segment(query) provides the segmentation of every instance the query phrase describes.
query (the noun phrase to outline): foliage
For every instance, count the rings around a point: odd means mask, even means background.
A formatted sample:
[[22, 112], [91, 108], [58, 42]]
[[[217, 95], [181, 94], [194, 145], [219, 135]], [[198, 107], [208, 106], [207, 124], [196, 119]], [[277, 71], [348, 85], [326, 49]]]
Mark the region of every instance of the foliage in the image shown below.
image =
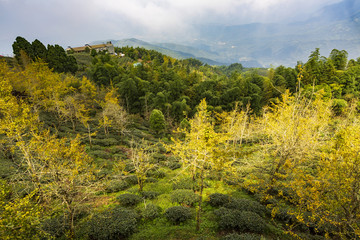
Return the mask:
[[141, 192], [142, 197], [146, 199], [155, 199], [159, 194], [158, 192], [154, 191], [145, 191]]
[[130, 160], [134, 169], [133, 170], [134, 173], [137, 179], [137, 183], [139, 187], [139, 191], [142, 192], [145, 181], [148, 179], [148, 174], [151, 170], [155, 169], [156, 165], [151, 161], [153, 153], [152, 146], [147, 143], [143, 140], [139, 143], [140, 144], [132, 145], [131, 154]]
[[42, 227], [43, 231], [44, 231], [52, 237], [57, 238], [57, 239], [65, 236], [67, 229], [68, 231], [67, 226], [64, 225], [64, 216], [63, 216], [59, 215], [61, 216], [56, 216], [49, 218], [45, 219], [42, 223]]
[[174, 190], [171, 194], [171, 201], [174, 202], [179, 203], [177, 204], [188, 206], [192, 206], [197, 202], [199, 201], [199, 196], [192, 191], [193, 190], [181, 189], [176, 189], [178, 190]]
[[144, 219], [147, 220], [152, 220], [159, 217], [160, 215], [161, 208], [160, 207], [153, 204], [146, 204], [142, 210], [141, 214]]
[[333, 111], [335, 115], [339, 115], [343, 114], [348, 105], [346, 101], [343, 99], [333, 99], [332, 102], [332, 106], [331, 106]]
[[199, 189], [199, 207], [197, 213], [197, 229], [200, 229], [200, 216], [203, 191], [205, 185], [204, 178], [212, 173], [218, 173], [216, 170], [221, 168], [226, 171], [231, 165], [231, 160], [227, 158], [224, 149], [222, 148], [227, 139], [225, 134], [215, 132], [214, 126], [209, 117], [206, 101], [202, 100], [199, 106], [199, 110], [194, 119], [190, 120], [191, 128], [190, 132], [183, 131], [186, 133], [185, 142], [178, 139], [172, 139], [174, 143], [173, 145], [169, 145], [169, 148], [175, 156], [179, 157], [183, 165], [187, 170]]
[[129, 185], [126, 181], [122, 180], [114, 180], [110, 181], [108, 185], [106, 187], [106, 192], [110, 193], [117, 192], [127, 189], [129, 186]]
[[251, 233], [244, 233], [240, 234], [232, 233], [234, 234], [229, 234], [224, 237], [221, 238], [221, 240], [260, 240], [262, 239], [260, 235], [255, 234]]
[[124, 133], [125, 130], [128, 122], [128, 117], [126, 112], [123, 107], [119, 105], [118, 99], [116, 96], [116, 91], [113, 87], [105, 96], [105, 100], [102, 104], [103, 110], [101, 114], [100, 122], [100, 126], [103, 126], [105, 134], [109, 134], [109, 128], [112, 127], [117, 131], [120, 133]]
[[266, 207], [262, 205], [258, 202], [247, 199], [241, 198], [243, 199], [233, 199], [224, 205], [225, 208], [231, 209], [235, 209], [241, 211], [248, 211], [256, 213], [260, 216], [264, 217], [267, 212], [267, 211]]
[[176, 206], [166, 209], [165, 214], [165, 218], [166, 216], [167, 220], [175, 224], [179, 224], [184, 222], [189, 219], [192, 218], [192, 214], [190, 208], [182, 206]]
[[95, 240], [111, 240], [122, 239], [127, 237], [134, 233], [136, 229], [137, 220], [137, 216], [135, 212], [131, 210], [115, 207], [117, 208], [108, 209], [102, 212], [95, 214], [88, 223], [87, 229], [87, 233], [88, 239]]
[[0, 184], [0, 211], [1, 215], [0, 222], [0, 235], [3, 240], [12, 239], [41, 239], [41, 237], [46, 235], [40, 228], [40, 219], [42, 211], [41, 207], [36, 203], [37, 199], [36, 195], [37, 191], [36, 190], [26, 196], [22, 198], [11, 198], [12, 193], [8, 183], [1, 179]]
[[15, 57], [20, 65], [24, 66], [29, 63], [27, 63], [24, 57], [28, 56], [33, 62], [39, 58], [43, 60], [48, 64], [50, 69], [51, 67], [56, 72], [68, 72], [75, 73], [78, 69], [76, 59], [72, 56], [67, 56], [64, 49], [58, 45], [48, 45], [47, 48], [38, 40], [36, 38], [32, 44], [28, 42], [25, 38], [18, 36], [13, 44], [13, 50]]
[[166, 122], [163, 114], [160, 110], [154, 109], [151, 113], [149, 123], [150, 121], [150, 128], [158, 134], [160, 132], [164, 130], [166, 126]]
[[231, 197], [225, 194], [218, 193], [214, 193], [210, 195], [209, 196], [209, 204], [214, 207], [219, 207], [223, 206], [231, 201]]
[[[195, 188], [193, 180], [190, 178], [182, 178], [178, 180], [173, 183], [172, 186], [173, 190], [182, 189], [193, 189]], [[196, 190], [198, 190], [197, 188]]]
[[138, 195], [128, 193], [117, 196], [117, 200], [119, 201], [120, 205], [125, 206], [125, 207], [132, 206], [136, 205], [142, 200], [140, 196]]
[[[215, 207], [225, 207], [217, 210], [225, 216], [217, 218], [223, 232], [242, 229], [261, 232], [263, 225], [255, 222], [252, 230], [244, 223], [258, 220], [267, 214], [265, 203], [278, 224], [292, 237], [309, 238], [359, 239], [358, 160], [358, 148], [359, 116], [357, 99], [360, 95], [360, 59], [347, 61], [347, 51], [333, 50], [328, 57], [321, 56], [319, 48], [312, 52], [307, 62], [292, 68], [281, 66], [268, 69], [244, 69], [239, 63], [224, 67], [211, 67], [193, 59], [177, 60], [146, 49], [126, 47], [117, 49], [127, 54], [124, 58], [102, 54], [87, 57], [77, 75], [55, 73], [76, 71], [74, 61], [57, 45], [45, 47], [38, 39], [31, 43], [19, 36], [14, 43], [14, 53], [19, 65], [9, 65], [0, 60], [0, 142], [1, 174], [6, 180], [1, 201], [0, 233], [2, 238], [47, 238], [42, 229], [57, 237], [74, 238], [78, 223], [76, 217], [83, 208], [90, 206], [102, 207], [111, 201], [114, 194], [101, 194], [121, 191], [137, 183], [144, 202], [137, 208], [143, 214], [145, 226], [161, 212], [153, 203], [165, 209], [173, 205], [171, 198], [180, 204], [190, 205], [195, 198], [197, 223], [198, 232], [187, 231], [191, 225], [170, 226], [161, 218], [152, 222], [165, 232], [173, 231], [169, 236], [215, 237], [211, 210]], [[259, 202], [227, 196], [228, 188], [246, 187]], [[164, 136], [163, 141], [170, 145], [164, 149], [150, 133], [164, 133], [165, 125], [168, 130], [179, 128], [174, 134]], [[151, 122], [151, 109], [161, 112], [161, 128], [155, 129]], [[209, 206], [202, 207], [203, 194], [209, 195]], [[87, 143], [90, 156], [86, 155], [82, 143]], [[129, 143], [132, 135], [139, 145]], [[170, 169], [156, 166], [154, 162], [159, 162]], [[19, 224], [24, 226], [23, 231], [16, 231]], [[150, 143], [137, 140], [145, 137]], [[221, 180], [232, 185], [222, 186]], [[180, 175], [182, 180], [173, 182]], [[17, 186], [12, 191], [8, 186]]]
[[214, 211], [215, 215], [217, 215], [219, 219], [219, 228], [226, 230], [234, 230], [240, 232], [245, 232], [247, 231], [255, 233], [260, 233], [260, 234], [265, 232], [267, 228], [265, 221], [257, 214], [253, 212], [236, 210], [223, 208]]

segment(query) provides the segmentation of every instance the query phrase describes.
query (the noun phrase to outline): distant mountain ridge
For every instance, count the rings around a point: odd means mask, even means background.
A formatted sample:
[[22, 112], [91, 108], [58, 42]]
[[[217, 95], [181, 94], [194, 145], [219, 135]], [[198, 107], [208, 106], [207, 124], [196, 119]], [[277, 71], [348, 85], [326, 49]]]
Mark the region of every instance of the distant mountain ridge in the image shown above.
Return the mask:
[[316, 48], [320, 48], [321, 55], [328, 56], [332, 49], [346, 50], [349, 54], [349, 59], [360, 57], [360, 0], [343, 0], [343, 1], [323, 7], [321, 10], [316, 12], [310, 19], [301, 22], [269, 24], [257, 23], [230, 26], [218, 25], [195, 26], [198, 36], [196, 39], [181, 44], [171, 43], [150, 43], [133, 38], [113, 41], [114, 46], [124, 46], [143, 47], [147, 49], [152, 49], [176, 58], [196, 58], [206, 63], [213, 65], [220, 65], [240, 62], [246, 67], [266, 67], [272, 65], [276, 66], [281, 65], [292, 67], [296, 65], [297, 61], [306, 61], [311, 52]]

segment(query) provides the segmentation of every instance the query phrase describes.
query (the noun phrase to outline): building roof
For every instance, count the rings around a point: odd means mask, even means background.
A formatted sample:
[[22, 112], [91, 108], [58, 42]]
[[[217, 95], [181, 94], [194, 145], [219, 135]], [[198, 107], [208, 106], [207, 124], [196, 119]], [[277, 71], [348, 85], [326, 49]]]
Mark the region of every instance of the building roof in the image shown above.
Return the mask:
[[84, 50], [88, 47], [91, 51], [91, 49], [97, 49], [102, 48], [109, 47], [113, 46], [112, 43], [108, 43], [106, 44], [89, 45], [86, 45], [81, 47], [77, 47], [71, 48], [70, 49], [76, 52], [79, 51], [86, 51]]

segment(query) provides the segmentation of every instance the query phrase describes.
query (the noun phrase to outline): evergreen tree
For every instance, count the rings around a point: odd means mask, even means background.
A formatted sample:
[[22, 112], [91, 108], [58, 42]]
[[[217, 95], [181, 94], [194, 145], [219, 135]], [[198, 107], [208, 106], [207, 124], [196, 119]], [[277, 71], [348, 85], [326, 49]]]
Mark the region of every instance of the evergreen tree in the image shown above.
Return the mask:
[[151, 113], [149, 121], [150, 121], [150, 128], [158, 134], [160, 132], [164, 130], [165, 130], [166, 124], [165, 118], [163, 114], [160, 110], [154, 109]]

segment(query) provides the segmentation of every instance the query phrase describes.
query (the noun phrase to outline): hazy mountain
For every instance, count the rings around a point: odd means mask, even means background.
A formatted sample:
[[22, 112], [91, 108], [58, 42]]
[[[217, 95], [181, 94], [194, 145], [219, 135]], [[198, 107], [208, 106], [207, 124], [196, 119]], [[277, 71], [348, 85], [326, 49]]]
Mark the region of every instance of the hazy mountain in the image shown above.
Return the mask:
[[199, 38], [197, 41], [208, 46], [211, 51], [220, 53], [217, 61], [227, 62], [229, 61], [233, 62], [245, 59], [251, 59], [256, 60], [265, 66], [272, 64], [277, 65], [281, 64], [289, 66], [294, 66], [298, 60], [306, 61], [311, 51], [318, 47], [323, 55], [327, 56], [334, 47], [340, 50], [344, 49], [348, 51], [350, 58], [360, 57], [360, 1], [356, 0], [345, 0], [345, 1], [325, 7], [318, 12], [311, 18], [305, 22], [291, 23], [264, 24], [258, 23], [234, 26], [203, 26], [199, 27]]
[[346, 50], [349, 54], [349, 58], [355, 58], [360, 57], [360, 0], [345, 0], [338, 3], [326, 6], [313, 14], [308, 20], [302, 22], [265, 24], [261, 23], [228, 26], [220, 25], [207, 25], [195, 26], [198, 34], [197, 38], [191, 41], [180, 44], [170, 43], [150, 43], [135, 39], [127, 39], [114, 41], [115, 46], [138, 46], [159, 51], [163, 53], [180, 59], [193, 57], [212, 65], [227, 64], [238, 62], [242, 63], [246, 67], [257, 67], [275, 65], [295, 66], [298, 60], [302, 61], [306, 61], [311, 52], [316, 48], [320, 48], [321, 55], [328, 56], [332, 49]]
[[112, 40], [114, 46], [119, 47], [129, 46], [132, 47], [142, 47], [146, 49], [155, 50], [169, 56], [179, 59], [196, 58], [200, 60], [205, 63], [212, 65], [223, 65], [226, 63], [221, 63], [211, 59], [216, 59], [218, 55], [215, 53], [204, 51], [200, 49], [188, 46], [178, 44], [170, 43], [150, 43], [134, 38], [130, 38], [132, 39]]

